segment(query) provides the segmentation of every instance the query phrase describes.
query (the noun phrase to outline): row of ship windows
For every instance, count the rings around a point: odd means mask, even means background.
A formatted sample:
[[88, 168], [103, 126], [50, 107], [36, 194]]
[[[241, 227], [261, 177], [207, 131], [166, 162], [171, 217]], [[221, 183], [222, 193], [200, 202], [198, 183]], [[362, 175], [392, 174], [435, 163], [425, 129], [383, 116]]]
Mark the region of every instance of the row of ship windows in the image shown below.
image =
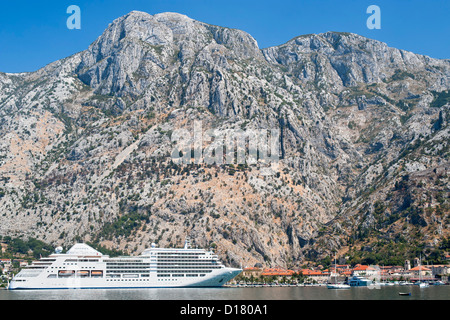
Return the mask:
[[[205, 274], [197, 274], [199, 273], [193, 274], [186, 274], [174, 273], [172, 274], [159, 274], [156, 276], [160, 278], [163, 277], [173, 277], [177, 278], [182, 277], [204, 277], [207, 275]], [[135, 274], [133, 275], [131, 275], [123, 277], [123, 278], [128, 279], [147, 278], [149, 277], [149, 275], [145, 275], [141, 274], [142, 275]], [[118, 279], [122, 277], [119, 275], [107, 275], [106, 279]]]
[[197, 276], [203, 277], [206, 275], [204, 274], [199, 274], [201, 275], [195, 274], [171, 274], [173, 275], [169, 274], [158, 274], [157, 277], [186, 277], [184, 276], [189, 277], [199, 277]]
[[[116, 282], [117, 281], [148, 281], [148, 279], [106, 279], [106, 281]], [[156, 279], [159, 281], [175, 281], [178, 279]], [[199, 275], [202, 276], [206, 276], [204, 275]]]
[[210, 270], [223, 269], [223, 267], [221, 266], [210, 266], [206, 265], [200, 266], [178, 266], [169, 265], [165, 266], [161, 266], [148, 268], [144, 267], [112, 267], [106, 268], [106, 271], [117, 272], [125, 272], [131, 270], [136, 270], [142, 272], [151, 272], [161, 270], [175, 269], [188, 270], [194, 270], [205, 269]]
[[155, 256], [168, 255], [184, 255], [182, 256], [189, 255], [193, 255], [197, 256], [202, 255], [207, 255], [203, 252], [190, 252], [186, 253], [178, 252], [159, 252], [155, 254], [157, 255]]
[[[183, 277], [204, 277], [207, 275], [203, 274], [162, 274], [157, 276], [160, 278], [165, 277], [165, 278], [170, 277], [178, 278]], [[107, 277], [107, 281], [118, 280], [126, 281], [127, 279], [128, 281], [139, 280], [143, 281], [146, 280], [150, 280], [148, 279], [138, 279], [139, 277], [137, 274], [135, 277], [125, 278], [120, 278], [119, 274], [115, 277], [111, 276]], [[148, 276], [141, 275], [141, 278], [146, 277], [148, 278]]]
[[178, 259], [176, 258], [185, 259], [203, 259], [207, 258], [211, 259], [218, 256], [208, 255], [159, 255], [151, 258], [164, 259]]
[[[157, 274], [170, 272], [174, 272], [179, 273], [180, 271], [186, 273], [197, 273], [201, 272], [206, 273], [210, 273], [213, 271], [210, 269], [202, 269], [184, 270], [186, 269], [179, 270], [172, 268], [173, 269], [157, 270]], [[122, 273], [133, 273], [148, 274], [149, 271], [138, 270], [134, 269], [135, 270], [107, 270], [106, 272], [107, 274]]]
[[168, 262], [173, 263], [178, 261], [187, 262], [205, 262], [214, 263], [218, 263], [218, 261], [217, 260], [209, 259], [159, 259], [155, 262], [161, 263], [162, 262]]
[[217, 262], [207, 261], [192, 261], [181, 260], [177, 261], [159, 261], [156, 263], [153, 264], [160, 265], [218, 265], [218, 263]]
[[[81, 266], [81, 268], [88, 268], [86, 269], [91, 268], [97, 268], [94, 266]], [[78, 265], [75, 263], [63, 263], [63, 265], [72, 265], [70, 266], [74, 265]], [[61, 268], [59, 267], [48, 267], [52, 269], [54, 268], [58, 269], [56, 268]]]
[[[168, 263], [180, 262], [187, 263], [208, 263], [217, 264], [218, 262], [217, 260], [213, 260], [209, 259], [209, 260], [189, 259], [157, 259], [159, 260], [151, 261], [152, 264], [156, 263], [158, 264], [167, 262]], [[123, 261], [125, 262], [107, 262], [106, 264], [107, 266], [114, 265], [150, 265], [150, 263], [148, 262], [132, 262], [134, 263], [127, 262]]]
[[[211, 260], [204, 261], [194, 260], [181, 260], [176, 264], [181, 265], [217, 265], [217, 261]], [[147, 262], [148, 263], [107, 263], [106, 266], [108, 267], [119, 266], [123, 267], [124, 266], [138, 267], [141, 266], [145, 267], [149, 267], [152, 265], [151, 264]], [[161, 265], [163, 265], [168, 264], [173, 265], [173, 263], [178, 261], [176, 261], [160, 260], [152, 264]], [[77, 265], [77, 263], [63, 263], [63, 265]], [[49, 268], [53, 268], [55, 267], [51, 267]], [[89, 268], [89, 265], [88, 267], [85, 268]]]
[[149, 265], [145, 266], [138, 266], [134, 265], [130, 266], [106, 266], [106, 269], [147, 269], [152, 267], [163, 268], [183, 267], [184, 268], [202, 268], [206, 267], [214, 269], [221, 269], [222, 267], [221, 265], [205, 263], [177, 263], [175, 266], [172, 262], [171, 264], [159, 264], [152, 266]]
[[149, 281], [149, 279], [106, 279], [106, 281]]
[[[179, 257], [184, 259], [187, 257], [193, 258], [197, 259], [203, 256], [204, 257], [209, 257], [203, 253], [159, 253], [154, 256], [158, 257], [171, 258], [175, 258]], [[103, 262], [120, 262], [124, 261], [129, 262], [140, 262], [143, 260], [139, 259], [130, 259], [126, 258], [124, 259], [115, 259], [103, 260]], [[65, 262], [98, 262], [101, 260], [97, 259], [66, 259]], [[43, 259], [42, 261], [50, 262], [52, 261], [56, 261], [56, 259]], [[147, 257], [144, 258], [148, 259]]]
[[[166, 257], [163, 259], [152, 260], [152, 262], [172, 262], [176, 261], [191, 262], [218, 263], [218, 261], [214, 259], [199, 259], [197, 258], [189, 259], [181, 257], [179, 258], [174, 257], [170, 258], [171, 257]], [[149, 263], [148, 261], [136, 260], [118, 260], [114, 261], [102, 261], [107, 263], [105, 264], [108, 265], [120, 265], [124, 264], [143, 265], [148, 265]], [[99, 262], [99, 260], [83, 260], [69, 259], [64, 261], [63, 265], [74, 265], [75, 263], [82, 262]]]
[[106, 281], [148, 281], [148, 279], [106, 279]]
[[107, 270], [110, 269], [147, 269], [151, 267], [149, 266], [107, 266]]
[[195, 273], [202, 272], [210, 273], [214, 270], [210, 269], [205, 269], [201, 268], [195, 269], [187, 269], [181, 268], [183, 269], [169, 268], [165, 268], [167, 269], [149, 270], [140, 270], [136, 269], [124, 270], [108, 270], [105, 272], [109, 274], [118, 273], [140, 273], [144, 274], [158, 272], [156, 273], [175, 272]]
[[188, 273], [210, 273], [213, 271], [211, 270], [204, 269], [186, 270], [177, 270], [172, 268], [172, 269], [163, 270], [159, 270], [158, 269], [157, 274], [168, 273], [178, 273], [182, 272], [187, 274]]
[[109, 266], [113, 266], [130, 265], [141, 265], [150, 266], [150, 263], [148, 262], [133, 263], [125, 262], [118, 262], [110, 263], [112, 262], [107, 262], [106, 265]]
[[137, 270], [133, 269], [131, 270], [108, 270], [105, 272], [110, 274], [115, 273], [143, 273], [143, 272], [147, 273], [150, 271], [146, 270]]
[[157, 265], [158, 267], [163, 266], [169, 266], [173, 265], [184, 266], [207, 266], [216, 267], [220, 267], [222, 266], [214, 263], [158, 263]]
[[109, 260], [105, 260], [101, 261], [98, 259], [67, 259], [63, 261], [66, 262], [97, 262], [116, 263], [147, 263], [142, 260], [143, 259], [138, 260], [134, 259], [123, 259]]
[[66, 259], [65, 262], [99, 262], [99, 260], [97, 259]]
[[101, 278], [104, 276], [102, 275], [93, 275], [95, 274], [89, 275], [72, 274], [68, 275], [55, 274], [51, 274], [46, 277], [48, 278], [65, 278], [63, 279], [70, 278]]
[[223, 267], [217, 266], [191, 266], [187, 267], [185, 266], [180, 267], [174, 266], [158, 266], [157, 270], [175, 269], [191, 269], [195, 270], [203, 268], [211, 269], [220, 269]]
[[147, 263], [149, 262], [145, 262], [142, 260], [120, 259], [116, 259], [118, 260], [112, 260], [102, 261], [105, 262], [108, 264], [111, 263]]
[[153, 257], [160, 258], [193, 258], [197, 259], [210, 258], [217, 257], [217, 255], [159, 255]]
[[[135, 275], [132, 277], [120, 277], [120, 275], [109, 275], [106, 277], [107, 281], [141, 281], [150, 280], [148, 279], [142, 279], [145, 278], [149, 278], [149, 275], [140, 275]], [[171, 277], [175, 278], [186, 277], [204, 277], [207, 275], [205, 274], [158, 274], [157, 278], [167, 278]], [[75, 275], [67, 276], [63, 276], [54, 274], [50, 274], [47, 278], [71, 278], [75, 277]], [[103, 276], [92, 276], [92, 278], [100, 278]], [[80, 278], [85, 278], [85, 276], [80, 276]], [[21, 280], [17, 280], [15, 281], [19, 281]]]

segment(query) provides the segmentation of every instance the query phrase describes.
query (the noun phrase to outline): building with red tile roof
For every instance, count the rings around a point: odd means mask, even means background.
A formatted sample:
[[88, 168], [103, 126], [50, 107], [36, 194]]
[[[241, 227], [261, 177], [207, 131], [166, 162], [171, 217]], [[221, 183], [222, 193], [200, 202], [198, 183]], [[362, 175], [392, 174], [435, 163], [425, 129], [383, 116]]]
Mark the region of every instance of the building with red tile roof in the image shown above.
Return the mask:
[[323, 283], [327, 282], [330, 276], [330, 272], [327, 270], [322, 271], [318, 270], [304, 269], [299, 270], [299, 272], [304, 276], [313, 281], [320, 282], [318, 283]]
[[419, 265], [409, 270], [412, 274], [413, 275], [417, 276], [421, 275], [425, 276], [426, 275], [431, 275], [431, 269], [428, 268], [421, 265]]
[[264, 269], [261, 274], [263, 276], [292, 276], [295, 272], [292, 270], [285, 269], [281, 268], [267, 268], [269, 269]]

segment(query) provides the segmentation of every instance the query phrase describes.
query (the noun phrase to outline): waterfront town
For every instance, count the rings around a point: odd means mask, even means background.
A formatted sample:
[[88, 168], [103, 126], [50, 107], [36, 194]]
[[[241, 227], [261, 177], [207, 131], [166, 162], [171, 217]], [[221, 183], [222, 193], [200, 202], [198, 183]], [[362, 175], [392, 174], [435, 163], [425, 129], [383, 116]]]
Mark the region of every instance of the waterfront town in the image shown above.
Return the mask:
[[[443, 264], [432, 264], [424, 263], [419, 257], [412, 260], [406, 260], [402, 266], [369, 265], [359, 264], [336, 264], [332, 263], [325, 266], [319, 264], [312, 266], [291, 269], [279, 267], [265, 267], [259, 262], [252, 267], [243, 267], [242, 272], [228, 284], [233, 285], [243, 285], [247, 286], [268, 284], [273, 285], [324, 285], [332, 283], [345, 283], [355, 277], [361, 277], [375, 283], [412, 284], [422, 282], [426, 282], [430, 284], [449, 284], [450, 268], [450, 255], [446, 251], [440, 260]], [[23, 268], [27, 267], [33, 260], [30, 255], [32, 250], [27, 248], [28, 254], [17, 254], [8, 258], [8, 241], [0, 242], [1, 247], [0, 264], [0, 288], [5, 288], [12, 278], [16, 274]], [[38, 260], [34, 251], [34, 260]], [[43, 257], [40, 253], [38, 256]]]
[[[333, 264], [328, 268], [324, 268], [320, 265], [314, 268], [304, 269], [268, 268], [263, 268], [259, 263], [253, 267], [245, 267], [240, 275], [232, 281], [232, 285], [260, 285], [264, 284], [293, 285], [301, 284], [310, 285], [324, 285], [328, 283], [345, 282], [349, 279], [355, 276], [364, 277], [376, 283], [390, 282], [393, 283], [414, 283], [420, 281], [428, 282], [431, 284], [449, 284], [450, 268], [450, 264], [432, 265], [421, 265], [419, 259], [414, 259], [412, 263], [407, 259], [404, 266], [392, 266], [364, 265], [358, 264], [353, 267], [347, 264]], [[23, 259], [0, 259], [0, 283], [6, 284], [18, 270], [28, 265], [27, 261]], [[450, 262], [450, 255], [446, 255], [446, 259]]]
[[[406, 260], [404, 266], [390, 266], [368, 265], [358, 264], [354, 266], [347, 264], [333, 264], [328, 268], [324, 268], [320, 265], [313, 268], [302, 269], [270, 268], [263, 268], [259, 263], [253, 267], [244, 267], [241, 275], [235, 279], [237, 284], [265, 284], [269, 283], [276, 284], [295, 284], [324, 285], [328, 283], [339, 283], [346, 282], [353, 277], [363, 277], [370, 280], [374, 283], [388, 283], [405, 284], [417, 283], [420, 281], [432, 284], [449, 284], [450, 268], [450, 264], [428, 265], [422, 265], [418, 257], [412, 261]], [[446, 255], [446, 261], [450, 261], [450, 255]]]

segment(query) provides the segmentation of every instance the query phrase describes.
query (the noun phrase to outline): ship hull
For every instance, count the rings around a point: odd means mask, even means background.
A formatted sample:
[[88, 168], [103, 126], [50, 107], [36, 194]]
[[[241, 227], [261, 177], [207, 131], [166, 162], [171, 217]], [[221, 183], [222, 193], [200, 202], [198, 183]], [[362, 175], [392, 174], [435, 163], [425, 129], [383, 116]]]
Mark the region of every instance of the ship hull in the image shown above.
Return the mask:
[[242, 269], [224, 268], [202, 277], [188, 278], [190, 277], [172, 277], [163, 279], [159, 278], [155, 275], [151, 275], [147, 278], [122, 278], [118, 279], [110, 278], [100, 278], [96, 279], [88, 278], [68, 278], [64, 279], [60, 278], [49, 279], [42, 277], [38, 277], [21, 281], [13, 280], [8, 287], [9, 290], [41, 290], [70, 289], [133, 289], [156, 288], [172, 288], [195, 287], [221, 287], [240, 273]]

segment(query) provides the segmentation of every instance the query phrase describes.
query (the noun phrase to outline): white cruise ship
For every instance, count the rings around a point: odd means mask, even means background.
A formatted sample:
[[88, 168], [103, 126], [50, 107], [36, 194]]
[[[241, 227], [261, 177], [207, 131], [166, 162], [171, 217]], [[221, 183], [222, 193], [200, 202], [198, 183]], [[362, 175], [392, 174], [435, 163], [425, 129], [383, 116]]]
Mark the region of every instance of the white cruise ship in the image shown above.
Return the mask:
[[76, 244], [64, 254], [59, 247], [52, 255], [34, 262], [22, 270], [11, 280], [8, 289], [12, 290], [27, 289], [84, 289], [135, 288], [180, 287], [220, 287], [243, 271], [239, 269], [225, 267], [212, 251], [191, 248], [187, 240], [183, 249], [158, 248], [153, 244], [138, 256], [117, 257], [113, 258], [105, 255], [85, 244]]

